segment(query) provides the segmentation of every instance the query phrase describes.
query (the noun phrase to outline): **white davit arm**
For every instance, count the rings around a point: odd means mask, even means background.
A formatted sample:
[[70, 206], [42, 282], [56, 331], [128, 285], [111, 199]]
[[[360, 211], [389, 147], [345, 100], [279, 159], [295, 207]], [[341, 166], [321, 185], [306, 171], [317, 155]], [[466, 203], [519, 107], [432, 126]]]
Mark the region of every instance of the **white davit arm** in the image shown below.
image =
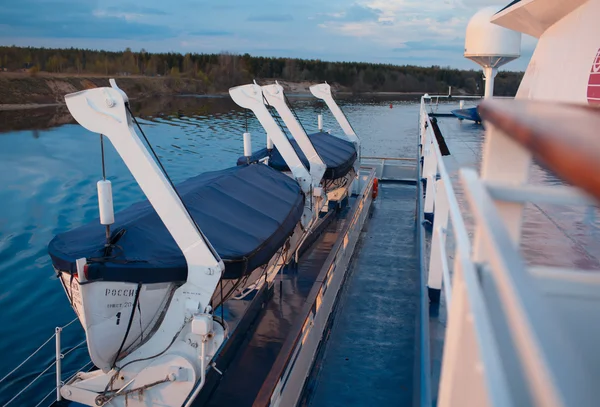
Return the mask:
[[127, 95], [111, 80], [111, 88], [105, 87], [82, 91], [65, 96], [67, 106], [71, 114], [80, 125], [93, 132], [103, 134], [110, 140], [183, 253], [188, 267], [187, 283], [194, 285], [194, 291], [201, 296], [194, 296], [201, 311], [208, 305], [224, 269], [224, 263], [204, 239], [174, 190], [134, 130], [131, 117], [125, 105], [128, 101]]
[[266, 131], [268, 136], [273, 142], [284, 159], [293, 175], [300, 185], [304, 194], [309, 194], [311, 187], [311, 177], [308, 171], [304, 166], [286, 136], [279, 127], [269, 112], [264, 103], [263, 94], [260, 86], [256, 84], [251, 84], [234, 87], [228, 90], [235, 103], [244, 108], [252, 110], [263, 127]]
[[346, 117], [333, 98], [331, 92], [330, 84], [324, 83], [322, 84], [312, 85], [309, 89], [316, 98], [323, 100], [331, 111], [344, 132], [350, 141], [354, 143], [359, 151], [360, 146], [360, 141]]
[[320, 156], [318, 154], [304, 129], [294, 116], [286, 102], [283, 87], [276, 82], [276, 84], [262, 86], [262, 91], [268, 103], [275, 108], [298, 144], [304, 154], [307, 158], [310, 164], [310, 171], [313, 187], [318, 187], [327, 168]]

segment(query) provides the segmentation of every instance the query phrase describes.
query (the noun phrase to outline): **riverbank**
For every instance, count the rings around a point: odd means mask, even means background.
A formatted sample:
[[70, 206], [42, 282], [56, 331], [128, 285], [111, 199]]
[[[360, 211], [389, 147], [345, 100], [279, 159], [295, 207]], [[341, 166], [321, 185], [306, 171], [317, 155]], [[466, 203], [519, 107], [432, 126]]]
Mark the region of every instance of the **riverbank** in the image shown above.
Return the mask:
[[[0, 106], [3, 110], [19, 108], [28, 108], [60, 104], [64, 104], [64, 98], [66, 94], [96, 87], [108, 86], [108, 76], [72, 76], [44, 75], [30, 76], [26, 74], [11, 74], [1, 73], [0, 78]], [[135, 98], [142, 98], [160, 95], [193, 94], [202, 94], [207, 92], [209, 88], [206, 83], [200, 80], [184, 78], [132, 76], [117, 77], [118, 84], [125, 92]]]
[[[96, 87], [110, 86], [108, 80], [113, 76], [103, 76], [64, 74], [51, 74], [42, 72], [33, 77], [27, 73], [5, 72], [0, 74], [0, 111], [18, 110], [40, 108], [64, 105], [64, 98], [66, 94]], [[132, 100], [138, 100], [156, 97], [170, 97], [180, 95], [227, 95], [227, 89], [216, 89], [211, 85], [199, 79], [176, 77], [165, 77], [135, 76], [115, 76], [120, 88], [124, 90]], [[309, 87], [315, 83], [307, 81], [299, 82], [293, 82], [278, 80], [288, 95], [297, 95], [310, 94]], [[365, 91], [358, 95], [379, 97], [386, 96], [414, 96], [421, 95], [425, 92], [373, 92]], [[345, 87], [332, 84], [333, 91], [339, 95], [347, 96], [358, 94]], [[258, 82], [264, 84], [274, 83], [275, 79], [263, 79]], [[454, 89], [457, 95], [466, 93], [461, 89]]]
[[[108, 80], [111, 76], [66, 75], [41, 73], [35, 76], [24, 73], [0, 73], [0, 110], [14, 110], [63, 105], [66, 94], [96, 87], [108, 86]], [[120, 88], [124, 90], [132, 99], [140, 99], [159, 96], [218, 94], [226, 94], [228, 89], [215, 89], [203, 80], [178, 77], [120, 76], [115, 77]], [[308, 93], [311, 82], [292, 82], [280, 81], [286, 92], [294, 94]], [[336, 90], [345, 91], [342, 87], [335, 87]], [[275, 80], [265, 80], [264, 83], [271, 83]]]

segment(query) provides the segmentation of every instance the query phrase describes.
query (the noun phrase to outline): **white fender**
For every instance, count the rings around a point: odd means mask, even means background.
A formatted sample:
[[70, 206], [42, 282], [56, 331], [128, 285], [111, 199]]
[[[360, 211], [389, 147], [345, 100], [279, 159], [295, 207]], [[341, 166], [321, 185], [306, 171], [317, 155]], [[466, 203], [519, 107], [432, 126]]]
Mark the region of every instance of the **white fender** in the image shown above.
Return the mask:
[[275, 108], [296, 141], [309, 162], [313, 188], [318, 187], [327, 168], [320, 156], [318, 154], [305, 131], [293, 114], [286, 102], [283, 87], [276, 82], [275, 84], [262, 86], [262, 91], [268, 103]]
[[286, 162], [296, 180], [297, 180], [305, 194], [309, 195], [311, 187], [311, 176], [298, 157], [287, 137], [278, 126], [265, 105], [262, 91], [260, 86], [256, 84], [250, 84], [230, 88], [229, 92], [235, 103], [244, 108], [252, 110], [267, 133], [267, 136], [271, 139]]

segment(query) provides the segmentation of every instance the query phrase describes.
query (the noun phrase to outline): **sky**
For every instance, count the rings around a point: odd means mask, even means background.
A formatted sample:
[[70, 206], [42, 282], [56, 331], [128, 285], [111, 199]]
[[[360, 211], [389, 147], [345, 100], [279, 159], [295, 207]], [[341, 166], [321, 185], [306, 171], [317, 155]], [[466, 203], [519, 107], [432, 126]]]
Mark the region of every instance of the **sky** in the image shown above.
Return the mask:
[[[248, 53], [252, 55], [317, 59], [332, 61], [357, 61], [430, 66], [435, 65], [477, 69], [475, 64], [463, 58], [465, 28], [470, 17], [479, 9], [491, 5], [505, 6], [510, 0], [231, 0], [147, 0], [143, 2], [127, 0], [1, 0], [0, 5], [0, 45], [89, 48], [93, 49], [122, 50], [129, 46], [134, 52], [143, 48], [150, 52], [213, 53], [217, 52]], [[535, 44], [533, 38], [523, 37], [522, 58], [504, 67], [509, 70], [525, 70]]]

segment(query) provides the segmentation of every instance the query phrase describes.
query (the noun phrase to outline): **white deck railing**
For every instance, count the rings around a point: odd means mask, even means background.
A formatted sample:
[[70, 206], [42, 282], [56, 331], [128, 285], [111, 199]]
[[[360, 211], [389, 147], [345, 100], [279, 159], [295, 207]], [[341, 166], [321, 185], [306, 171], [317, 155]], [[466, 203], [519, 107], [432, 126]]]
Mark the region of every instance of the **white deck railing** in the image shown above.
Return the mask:
[[[493, 381], [498, 400], [507, 400], [506, 384], [499, 366], [501, 358], [496, 351], [495, 337], [492, 332], [483, 297], [478, 281], [476, 264], [472, 261], [472, 247], [449, 174], [446, 169], [427, 109], [429, 101], [423, 98], [421, 102], [420, 131], [422, 166], [422, 175], [425, 186], [424, 214], [433, 214], [433, 222], [427, 281], [431, 301], [438, 302], [443, 287], [448, 316], [438, 398], [438, 406], [485, 406], [486, 389], [480, 369], [482, 365], [494, 367], [486, 371], [490, 380]], [[447, 253], [448, 229], [453, 232], [450, 237], [453, 241], [454, 253]], [[481, 355], [476, 352], [478, 342], [491, 351]], [[510, 405], [500, 402], [499, 406]], [[448, 261], [454, 258], [453, 265]], [[472, 386], [464, 389], [463, 385]]]
[[[442, 289], [447, 305], [448, 315], [437, 406], [469, 407], [474, 406], [593, 406], [597, 401], [595, 383], [600, 379], [595, 347], [590, 347], [590, 334], [600, 339], [600, 329], [596, 329], [600, 300], [600, 278], [581, 271], [542, 267], [526, 267], [519, 250], [523, 208], [525, 202], [563, 204], [590, 205], [593, 201], [574, 187], [527, 186], [531, 157], [528, 151], [488, 123], [480, 174], [464, 168], [460, 176], [475, 223], [474, 243], [470, 242], [449, 175], [446, 170], [427, 110], [427, 99], [421, 100], [420, 131], [422, 166], [422, 181], [426, 182], [424, 212], [433, 215], [432, 239], [427, 280], [431, 301], [437, 301]], [[587, 332], [569, 332], [585, 327], [586, 322], [595, 327]], [[447, 253], [447, 238], [453, 239], [454, 253]], [[448, 237], [449, 221], [453, 234]]]

